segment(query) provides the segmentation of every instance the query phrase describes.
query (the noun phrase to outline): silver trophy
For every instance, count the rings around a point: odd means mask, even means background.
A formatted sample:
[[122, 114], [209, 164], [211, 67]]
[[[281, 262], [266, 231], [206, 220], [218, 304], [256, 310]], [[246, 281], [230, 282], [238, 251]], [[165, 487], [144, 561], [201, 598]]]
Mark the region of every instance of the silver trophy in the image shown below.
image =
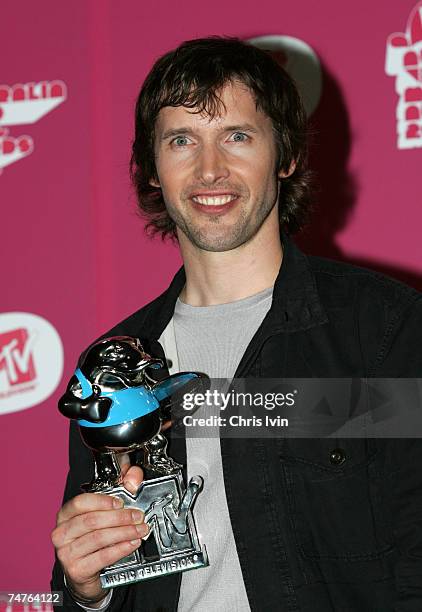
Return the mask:
[[[94, 452], [94, 479], [83, 487], [84, 491], [110, 494], [123, 500], [125, 507], [143, 510], [150, 531], [137, 550], [100, 572], [102, 587], [112, 587], [206, 566], [208, 559], [205, 546], [201, 546], [196, 529], [192, 509], [196, 499], [203, 486], [203, 478], [194, 475], [185, 487], [181, 466], [166, 454], [167, 439], [160, 431], [162, 421], [168, 418], [185, 393], [203, 392], [209, 386], [209, 379], [203, 374], [195, 372], [183, 372], [157, 380], [164, 367], [163, 362], [146, 353], [139, 339], [126, 336], [117, 336], [102, 340], [90, 346], [82, 355], [65, 393], [59, 401], [59, 411], [69, 418], [76, 419], [83, 441]], [[133, 451], [144, 456], [139, 462], [146, 478], [134, 495], [123, 487], [118, 455]]]

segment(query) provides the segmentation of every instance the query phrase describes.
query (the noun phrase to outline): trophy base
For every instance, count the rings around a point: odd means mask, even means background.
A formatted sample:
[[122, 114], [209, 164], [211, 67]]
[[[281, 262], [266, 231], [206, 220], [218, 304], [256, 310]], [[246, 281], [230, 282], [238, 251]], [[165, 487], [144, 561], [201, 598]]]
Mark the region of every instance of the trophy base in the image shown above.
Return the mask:
[[208, 566], [209, 565], [208, 558], [205, 546], [199, 551], [191, 551], [187, 553], [175, 555], [155, 561], [144, 563], [140, 566], [124, 567], [103, 570], [100, 575], [101, 586], [104, 588], [111, 588], [151, 579], [158, 578], [163, 576]]
[[141, 483], [136, 493], [130, 493], [122, 485], [104, 489], [102, 492], [122, 499], [126, 508], [136, 508], [144, 512], [146, 522], [151, 530], [136, 550], [116, 563], [103, 569], [99, 574], [102, 587], [114, 587], [207, 566], [209, 562], [205, 546], [201, 546], [198, 536], [192, 512], [192, 507], [204, 483], [200, 476], [193, 476], [185, 487], [180, 468], [174, 473], [146, 480]]

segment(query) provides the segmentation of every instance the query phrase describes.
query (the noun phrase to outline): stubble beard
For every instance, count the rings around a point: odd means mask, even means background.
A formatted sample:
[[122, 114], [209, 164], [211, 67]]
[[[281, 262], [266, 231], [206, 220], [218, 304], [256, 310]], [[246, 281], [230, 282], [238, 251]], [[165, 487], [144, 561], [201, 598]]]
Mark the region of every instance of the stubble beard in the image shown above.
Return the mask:
[[191, 243], [198, 249], [213, 252], [223, 252], [235, 249], [246, 243], [255, 236], [277, 203], [277, 193], [272, 193], [262, 198], [261, 203], [257, 206], [253, 215], [249, 216], [245, 206], [239, 203], [240, 208], [236, 222], [229, 226], [224, 226], [224, 215], [211, 216], [207, 219], [205, 227], [198, 224], [188, 216], [184, 216], [179, 209], [166, 201], [167, 212], [174, 222], [178, 230], [182, 232]]

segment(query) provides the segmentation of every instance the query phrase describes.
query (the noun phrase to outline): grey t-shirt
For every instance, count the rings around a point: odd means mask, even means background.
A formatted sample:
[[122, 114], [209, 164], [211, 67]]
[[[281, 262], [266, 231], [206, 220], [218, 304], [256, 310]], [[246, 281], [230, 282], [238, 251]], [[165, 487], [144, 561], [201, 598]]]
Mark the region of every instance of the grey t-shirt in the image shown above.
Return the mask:
[[[198, 497], [194, 511], [196, 522], [202, 541], [206, 545], [210, 561], [210, 567], [183, 573], [178, 612], [220, 612], [225, 609], [234, 612], [246, 612], [250, 610], [242, 575], [229, 515], [223, 477], [220, 442], [218, 434], [211, 437], [201, 438], [187, 437], [187, 461], [188, 477], [198, 474], [204, 478], [204, 488]], [[250, 297], [226, 304], [203, 307], [195, 307], [177, 301], [173, 319], [164, 335], [165, 353], [173, 362], [172, 371], [197, 370], [207, 373], [210, 378], [223, 378], [232, 379], [243, 354], [270, 307], [273, 287]]]

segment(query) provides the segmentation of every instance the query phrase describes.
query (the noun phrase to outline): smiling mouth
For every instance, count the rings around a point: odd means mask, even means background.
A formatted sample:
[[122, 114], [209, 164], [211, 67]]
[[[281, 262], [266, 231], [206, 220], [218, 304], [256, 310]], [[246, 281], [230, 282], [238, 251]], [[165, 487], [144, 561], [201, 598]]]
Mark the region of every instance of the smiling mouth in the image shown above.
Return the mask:
[[219, 196], [193, 196], [192, 199], [196, 203], [207, 206], [221, 206], [226, 204], [236, 199], [239, 196], [231, 194]]

